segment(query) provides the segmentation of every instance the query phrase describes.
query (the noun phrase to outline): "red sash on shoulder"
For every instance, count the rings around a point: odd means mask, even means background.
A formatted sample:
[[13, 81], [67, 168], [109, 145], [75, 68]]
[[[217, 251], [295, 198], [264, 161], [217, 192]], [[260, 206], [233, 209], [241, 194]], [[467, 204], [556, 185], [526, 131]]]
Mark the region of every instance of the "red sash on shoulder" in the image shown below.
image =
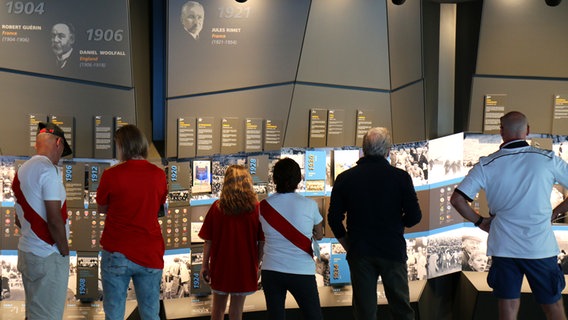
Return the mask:
[[[56, 244], [51, 235], [48, 228], [47, 221], [42, 218], [29, 204], [26, 199], [21, 188], [19, 179], [17, 173], [16, 174], [12, 186], [17, 203], [22, 207], [24, 214], [24, 218], [30, 223], [32, 231], [42, 240], [51, 245]], [[61, 209], [61, 215], [64, 222], [65, 223], [68, 217], [67, 213], [66, 204], [65, 200]]]
[[260, 202], [260, 213], [269, 224], [276, 230], [280, 233], [288, 240], [299, 248], [307, 253], [312, 257], [313, 255], [312, 243], [311, 240], [299, 231], [289, 222], [270, 205], [265, 199]]

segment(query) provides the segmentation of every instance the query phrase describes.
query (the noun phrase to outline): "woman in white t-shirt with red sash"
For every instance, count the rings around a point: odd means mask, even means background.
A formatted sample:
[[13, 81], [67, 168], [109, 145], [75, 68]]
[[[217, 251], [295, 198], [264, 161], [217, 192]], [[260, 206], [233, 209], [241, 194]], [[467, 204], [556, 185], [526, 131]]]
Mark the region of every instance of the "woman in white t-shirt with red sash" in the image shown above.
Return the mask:
[[315, 201], [294, 192], [301, 179], [301, 173], [299, 165], [291, 158], [283, 158], [274, 165], [273, 176], [277, 192], [261, 202], [261, 215], [260, 219], [265, 237], [265, 244], [261, 270], [262, 282], [268, 313], [268, 318], [272, 320], [285, 319], [285, 302], [287, 291], [292, 294], [305, 318], [313, 320], [322, 319], [322, 315], [315, 275], [316, 268], [312, 253], [311, 242], [312, 237], [318, 240], [323, 237], [322, 216]]

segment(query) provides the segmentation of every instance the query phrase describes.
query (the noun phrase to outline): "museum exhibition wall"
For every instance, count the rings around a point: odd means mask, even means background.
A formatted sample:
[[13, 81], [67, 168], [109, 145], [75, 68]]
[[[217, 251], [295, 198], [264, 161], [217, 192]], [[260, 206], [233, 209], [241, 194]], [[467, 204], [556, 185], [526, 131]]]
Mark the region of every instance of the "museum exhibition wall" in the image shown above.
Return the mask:
[[[397, 6], [388, 0], [342, 1], [331, 3], [326, 0], [249, 1], [217, 0], [199, 1], [204, 11], [202, 29], [190, 33], [180, 17], [186, 0], [170, 0], [163, 2], [163, 79], [156, 80], [156, 57], [151, 57], [149, 1], [108, 0], [4, 1], [0, 16], [3, 37], [0, 43], [0, 136], [1, 228], [0, 255], [3, 262], [2, 273], [14, 290], [8, 299], [18, 301], [17, 244], [19, 230], [14, 223], [15, 212], [11, 183], [17, 167], [33, 154], [37, 122], [51, 121], [62, 127], [75, 153], [60, 162], [67, 192], [71, 226], [70, 246], [73, 252], [69, 289], [78, 300], [95, 301], [102, 299], [97, 280], [99, 243], [105, 217], [96, 211], [95, 194], [103, 170], [116, 163], [112, 133], [122, 125], [132, 123], [142, 128], [150, 140], [157, 129], [164, 141], [154, 140], [152, 162], [164, 169], [168, 178], [169, 194], [164, 215], [159, 218], [167, 248], [162, 289], [164, 300], [209, 294], [209, 289], [198, 277], [202, 256], [202, 240], [196, 236], [210, 205], [219, 197], [224, 170], [233, 163], [248, 166], [260, 199], [274, 192], [270, 168], [281, 157], [291, 157], [301, 164], [303, 179], [297, 192], [315, 199], [325, 219], [335, 176], [357, 163], [363, 135], [370, 127], [383, 126], [391, 130], [394, 144], [389, 160], [412, 175], [424, 217], [418, 225], [407, 230], [409, 281], [423, 281], [474, 268], [485, 272], [492, 261], [483, 253], [487, 235], [462, 219], [448, 202], [453, 190], [478, 158], [498, 149], [500, 141], [495, 121], [509, 110], [521, 110], [531, 121], [531, 141], [560, 155], [568, 132], [568, 63], [559, 52], [566, 52], [567, 2], [553, 8], [537, 1], [511, 7], [501, 0], [483, 0], [476, 65], [472, 80], [470, 103], [467, 107], [468, 121], [465, 132], [432, 138], [426, 119], [433, 117], [425, 103], [425, 71], [423, 2], [411, 0]], [[318, 285], [335, 290], [349, 285], [349, 272], [342, 247], [326, 227], [317, 270]], [[69, 31], [72, 50], [65, 63], [57, 56], [62, 47], [53, 31], [63, 26]], [[169, 270], [181, 262], [192, 276], [188, 286], [174, 283]], [[480, 266], [471, 267], [463, 246], [473, 241], [474, 251], [481, 251]], [[554, 228], [561, 247], [568, 250], [565, 228], [559, 225]], [[152, 102], [154, 82], [162, 82], [163, 102]], [[482, 194], [471, 204], [483, 214], [488, 211]], [[563, 199], [566, 191], [556, 187], [550, 201]], [[160, 112], [164, 123], [152, 123], [152, 113]]]

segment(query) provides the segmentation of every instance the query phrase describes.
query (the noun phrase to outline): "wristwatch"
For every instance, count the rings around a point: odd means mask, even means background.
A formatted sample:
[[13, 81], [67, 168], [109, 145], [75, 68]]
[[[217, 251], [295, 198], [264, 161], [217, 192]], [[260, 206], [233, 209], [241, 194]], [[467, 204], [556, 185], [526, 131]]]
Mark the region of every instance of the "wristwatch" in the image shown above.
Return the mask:
[[474, 223], [474, 226], [478, 227], [483, 221], [484, 219], [484, 217], [480, 216], [478, 220]]

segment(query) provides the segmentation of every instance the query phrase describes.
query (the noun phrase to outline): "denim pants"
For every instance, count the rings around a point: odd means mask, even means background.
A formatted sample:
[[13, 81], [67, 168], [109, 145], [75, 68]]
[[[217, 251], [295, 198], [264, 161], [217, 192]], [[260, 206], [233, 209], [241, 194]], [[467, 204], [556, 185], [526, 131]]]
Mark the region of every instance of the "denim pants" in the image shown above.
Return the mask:
[[404, 319], [409, 320], [414, 319], [414, 311], [410, 305], [407, 267], [406, 263], [393, 261], [369, 256], [361, 256], [348, 253], [347, 259], [350, 269], [353, 293], [353, 306], [355, 318], [359, 320], [377, 319], [377, 286], [378, 276], [381, 276], [390, 311], [395, 319]]
[[122, 254], [118, 252], [110, 252], [103, 250], [102, 253], [101, 270], [103, 287], [103, 305], [106, 320], [121, 320], [125, 319], [125, 306], [128, 288], [131, 278], [134, 284], [139, 313], [142, 320], [159, 320], [160, 302], [160, 284], [163, 270], [143, 267], [129, 260]]

